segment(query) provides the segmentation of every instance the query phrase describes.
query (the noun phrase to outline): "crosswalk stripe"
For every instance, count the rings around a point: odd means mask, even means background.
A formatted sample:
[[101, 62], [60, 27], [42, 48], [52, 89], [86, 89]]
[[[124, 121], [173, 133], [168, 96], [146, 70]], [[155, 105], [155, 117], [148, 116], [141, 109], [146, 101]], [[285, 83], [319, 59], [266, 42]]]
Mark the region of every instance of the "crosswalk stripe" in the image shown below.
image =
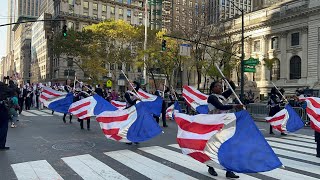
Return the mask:
[[11, 165], [18, 179], [19, 180], [28, 180], [33, 179], [31, 180], [37, 179], [41, 180], [50, 179], [61, 180], [63, 179], [53, 168], [46, 160], [40, 160], [38, 161], [34, 161], [22, 163], [14, 164]]
[[320, 163], [320, 159], [315, 157], [316, 156], [306, 155], [308, 154], [294, 152], [281, 149], [279, 149], [274, 147], [272, 148], [276, 154], [285, 156], [292, 157], [298, 159], [304, 160], [317, 163]]
[[297, 137], [298, 137], [310, 139], [313, 139], [314, 141], [314, 138], [315, 137], [306, 135], [298, 134], [290, 134]]
[[[139, 148], [139, 149], [148, 153], [156, 156], [184, 167], [210, 177], [212, 177], [207, 171], [208, 167], [204, 164], [197, 161], [192, 158], [181, 153], [180, 153], [167, 149], [157, 146], [151, 146], [153, 147], [149, 147]], [[251, 180], [255, 180], [258, 179], [244, 174], [241, 174], [241, 179]], [[215, 169], [218, 174], [225, 174], [225, 171], [219, 169]], [[218, 176], [213, 178], [220, 180], [225, 179], [225, 178], [221, 176]]]
[[300, 162], [293, 160], [285, 158], [279, 157], [279, 158], [285, 167], [289, 167], [297, 169], [308, 172], [320, 175], [319, 166], [318, 166], [311, 164], [303, 163], [305, 162]]
[[300, 137], [286, 136], [288, 137], [283, 137], [283, 139], [287, 139], [299, 141], [302, 141], [310, 143], [315, 143], [315, 140], [313, 139], [302, 138]]
[[167, 166], [138, 154], [129, 150], [121, 150], [119, 151], [107, 152], [103, 154], [105, 154], [110, 157], [129, 167], [134, 170], [147, 177], [155, 180], [172, 179], [178, 179], [176, 180], [187, 179], [196, 179], [192, 177]]
[[21, 114], [21, 115], [30, 117], [31, 116], [38, 116], [36, 114], [32, 114], [32, 113], [26, 111], [22, 111]]
[[293, 145], [283, 144], [285, 143], [280, 143], [276, 142], [268, 141], [269, 145], [273, 146], [271, 147], [276, 147], [286, 149], [290, 151], [291, 150], [299, 151], [303, 153], [303, 152], [308, 153], [314, 154], [315, 152], [315, 150], [313, 149], [301, 147]]
[[42, 112], [38, 110], [27, 110], [30, 112], [36, 114], [40, 116], [53, 116], [53, 115]]
[[122, 175], [105, 164], [88, 154], [84, 154], [86, 155], [82, 155], [69, 157], [62, 158], [63, 161], [85, 180], [89, 180], [93, 179], [98, 180], [127, 180], [127, 178]]
[[[49, 114], [52, 114], [52, 110], [44, 109], [45, 110], [40, 110]], [[54, 111], [54, 115], [63, 116], [63, 113], [55, 112]]]
[[265, 139], [278, 142], [283, 143], [293, 144], [297, 146], [303, 146], [312, 148], [316, 148], [316, 144], [313, 144], [302, 142], [284, 139], [271, 137], [268, 137]]
[[319, 179], [315, 178], [301, 174], [300, 174], [283, 169], [278, 169], [280, 168], [271, 171], [258, 173], [271, 177], [283, 180], [299, 180], [303, 179], [308, 180], [317, 180]]

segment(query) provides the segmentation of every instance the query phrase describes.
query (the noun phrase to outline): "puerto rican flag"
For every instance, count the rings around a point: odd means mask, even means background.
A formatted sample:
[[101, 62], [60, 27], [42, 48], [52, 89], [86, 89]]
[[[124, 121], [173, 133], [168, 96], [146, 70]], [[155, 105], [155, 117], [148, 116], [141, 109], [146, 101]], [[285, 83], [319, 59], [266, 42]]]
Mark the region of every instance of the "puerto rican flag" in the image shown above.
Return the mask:
[[42, 101], [45, 107], [46, 107], [56, 112], [64, 113], [68, 113], [68, 110], [70, 106], [73, 102], [73, 97], [74, 99], [73, 93], [68, 93], [67, 95], [63, 95], [56, 98], [52, 98], [48, 100], [44, 100]]
[[175, 110], [176, 110], [180, 113], [182, 112], [181, 108], [177, 100], [176, 102], [175, 100], [174, 104], [173, 104], [167, 108], [166, 113], [166, 118], [168, 119], [172, 119], [173, 121], [173, 115]]
[[272, 117], [265, 117], [266, 121], [270, 123], [273, 129], [275, 129], [281, 132], [294, 132], [304, 127], [304, 124], [302, 120], [292, 107], [290, 105], [286, 105], [284, 109], [283, 109], [277, 113]]
[[88, 97], [76, 102], [72, 103], [69, 109], [69, 112], [74, 115], [80, 119], [84, 119], [93, 116], [95, 116], [105, 111], [115, 111], [119, 109], [117, 108], [110, 104], [110, 103], [100, 96], [96, 94], [95, 95]]
[[315, 130], [315, 131], [320, 132], [320, 98], [314, 97], [300, 97], [299, 96], [300, 100], [305, 100], [307, 103], [306, 111], [310, 120], [310, 127]]
[[241, 173], [254, 173], [268, 171], [281, 167], [282, 164], [255, 124], [247, 111], [244, 110], [236, 113], [216, 114], [201, 114], [193, 116], [180, 113], [175, 113], [174, 116], [178, 126], [177, 141], [183, 153], [207, 165], [230, 171]]
[[208, 114], [208, 111], [209, 113], [207, 98], [208, 100], [208, 95], [206, 95], [202, 93], [196, 89], [190, 86], [183, 86], [183, 91], [182, 95], [185, 99], [188, 105], [190, 106], [200, 114]]
[[57, 91], [49, 87], [43, 86], [42, 87], [42, 91], [39, 98], [39, 101], [45, 103], [45, 102], [51, 100], [49, 99], [57, 98], [61, 96], [63, 96], [67, 95], [67, 93], [59, 91]]
[[113, 100], [111, 100], [111, 104], [117, 108], [120, 109], [125, 109], [126, 107], [126, 102], [117, 101]]
[[148, 110], [148, 108], [145, 102], [140, 102], [135, 105], [123, 110], [111, 111], [105, 111], [98, 115], [95, 119], [98, 121], [103, 132], [108, 139], [110, 139], [121, 142], [140, 142], [148, 140], [160, 134], [162, 131], [161, 129], [154, 119], [152, 115]]
[[160, 117], [161, 113], [162, 105], [163, 101], [162, 97], [161, 97], [154, 95], [150, 94], [146, 92], [141, 89], [139, 89], [138, 94], [141, 99], [142, 102], [146, 102], [144, 103], [147, 107], [148, 111], [156, 116]]

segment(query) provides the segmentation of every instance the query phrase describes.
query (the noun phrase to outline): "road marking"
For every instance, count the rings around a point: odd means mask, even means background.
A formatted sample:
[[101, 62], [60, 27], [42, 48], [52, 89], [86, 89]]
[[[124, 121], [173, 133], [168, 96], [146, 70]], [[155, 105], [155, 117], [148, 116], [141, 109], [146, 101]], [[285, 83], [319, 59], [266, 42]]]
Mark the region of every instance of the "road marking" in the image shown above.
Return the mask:
[[33, 116], [38, 116], [35, 114], [33, 114], [26, 111], [22, 111], [21, 114], [21, 115], [26, 116], [30, 116], [28, 117]]
[[63, 179], [54, 169], [46, 160], [40, 160], [38, 161], [34, 161], [22, 163], [14, 164], [11, 165], [18, 179], [19, 180], [30, 180], [37, 179], [41, 180], [48, 179], [61, 180]]
[[285, 167], [290, 167], [300, 170], [316, 174], [320, 175], [320, 171], [318, 170], [320, 170], [319, 166], [311, 164], [303, 163], [305, 162], [300, 162], [293, 160], [285, 158], [279, 157], [279, 158]]
[[[141, 150], [166, 160], [172, 162], [181, 166], [199, 173], [209, 177], [213, 177], [207, 171], [208, 167], [204, 164], [186, 155], [170, 150], [157, 146], [151, 146], [153, 147], [138, 148]], [[247, 180], [256, 180], [258, 179], [244, 174], [241, 174], [241, 178], [245, 178]], [[225, 171], [215, 168], [217, 169], [215, 169], [218, 174], [223, 175], [225, 174]], [[219, 180], [224, 180], [226, 179], [222, 176], [217, 176], [213, 178]]]
[[86, 155], [82, 155], [69, 157], [62, 158], [63, 161], [70, 167], [80, 176], [85, 180], [93, 180], [91, 179], [98, 180], [125, 180], [129, 179], [127, 178], [100, 161], [88, 154], [84, 154]]
[[301, 153], [294, 152], [286, 150], [276, 148], [276, 147], [271, 148], [273, 149], [276, 154], [294, 158], [308, 161], [318, 163], [320, 163], [320, 159], [314, 156]]
[[287, 143], [298, 146], [303, 146], [312, 148], [316, 148], [316, 144], [312, 144], [303, 142], [295, 141], [287, 139], [276, 138], [272, 137], [268, 137], [265, 139], [278, 142], [283, 143]]
[[127, 150], [121, 150], [119, 151], [107, 152], [103, 154], [105, 154], [110, 157], [118, 161], [136, 171], [142, 174], [151, 179], [155, 180], [172, 179], [181, 180], [181, 179], [185, 180], [189, 179], [191, 180], [196, 179], [192, 177], [160, 163], [150, 159], [131, 151]]
[[313, 136], [309, 136], [300, 134], [290, 134], [297, 137], [298, 137], [310, 139], [313, 139], [314, 141], [314, 137]]
[[[40, 110], [42, 111], [51, 115], [52, 115], [52, 110], [44, 109], [45, 110]], [[54, 115], [62, 116], [65, 114], [58, 112], [54, 112], [53, 116]]]
[[298, 137], [291, 136], [287, 136], [285, 137], [281, 137], [284, 139], [288, 139], [302, 141], [315, 144], [315, 140], [314, 139], [310, 139]]
[[30, 112], [36, 114], [40, 116], [53, 116], [53, 115], [42, 112], [38, 110], [27, 110]]

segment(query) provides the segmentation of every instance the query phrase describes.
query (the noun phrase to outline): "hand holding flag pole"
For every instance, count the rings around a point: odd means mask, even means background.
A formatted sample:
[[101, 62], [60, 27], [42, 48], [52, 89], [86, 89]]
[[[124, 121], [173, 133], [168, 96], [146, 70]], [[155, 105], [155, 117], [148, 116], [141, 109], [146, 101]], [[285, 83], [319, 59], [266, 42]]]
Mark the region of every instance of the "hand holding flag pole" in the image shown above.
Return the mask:
[[132, 85], [127, 77], [123, 71], [122, 69], [121, 71], [122, 73], [125, 77], [129, 84], [132, 88], [135, 93], [136, 93], [137, 97], [141, 100], [141, 97], [140, 96]]
[[216, 63], [215, 64], [215, 65], [219, 72], [223, 78], [223, 79], [231, 90], [232, 92], [233, 93], [240, 104], [243, 105], [243, 104], [233, 89], [224, 75]]
[[285, 101], [288, 102], [288, 101], [285, 97], [280, 91], [276, 85], [271, 81], [271, 82], [273, 85], [277, 90]]

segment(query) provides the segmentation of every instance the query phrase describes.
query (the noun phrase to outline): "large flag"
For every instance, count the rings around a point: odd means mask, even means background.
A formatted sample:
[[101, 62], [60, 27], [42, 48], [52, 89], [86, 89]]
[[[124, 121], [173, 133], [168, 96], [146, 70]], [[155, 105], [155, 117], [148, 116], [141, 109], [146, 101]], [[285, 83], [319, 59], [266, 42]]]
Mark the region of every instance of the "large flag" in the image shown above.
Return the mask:
[[73, 93], [69, 93], [66, 95], [60, 96], [56, 98], [49, 99], [49, 100], [42, 101], [44, 105], [45, 106], [50, 109], [56, 112], [64, 113], [68, 113], [68, 110], [70, 106], [73, 102], [73, 97], [74, 99]]
[[173, 115], [175, 110], [179, 112], [180, 114], [182, 111], [178, 101], [175, 101], [174, 104], [173, 104], [167, 108], [166, 113], [166, 118], [168, 119], [172, 118], [170, 119], [173, 119]]
[[315, 131], [320, 132], [320, 98], [314, 97], [300, 97], [301, 100], [305, 100], [307, 102], [307, 106], [306, 111], [310, 120], [310, 127], [315, 130]]
[[209, 113], [207, 98], [208, 100], [208, 95], [206, 95], [202, 93], [196, 89], [190, 86], [183, 86], [183, 91], [182, 95], [185, 99], [188, 105], [189, 105], [200, 114], [208, 114], [208, 111]]
[[266, 117], [265, 119], [271, 124], [272, 128], [277, 130], [281, 132], [294, 132], [304, 127], [304, 124], [302, 120], [292, 107], [290, 105], [286, 105], [284, 109], [283, 109], [277, 113], [272, 117]]
[[141, 99], [142, 102], [145, 102], [145, 106], [147, 106], [148, 111], [153, 114], [159, 117], [161, 114], [163, 100], [162, 97], [161, 97], [154, 95], [150, 94], [146, 92], [141, 89], [139, 89], [138, 94]]
[[46, 103], [45, 102], [50, 100], [51, 99], [59, 97], [67, 94], [67, 93], [59, 91], [57, 91], [49, 87], [43, 86], [42, 89], [42, 91], [39, 98], [40, 102]]
[[175, 113], [174, 117], [178, 125], [177, 141], [184, 154], [188, 155], [197, 160], [210, 166], [241, 173], [254, 173], [268, 171], [281, 167], [282, 164], [255, 124], [247, 111], [244, 110], [236, 113], [216, 114], [211, 114], [207, 115], [203, 114], [192, 116], [180, 113]]
[[124, 142], [140, 142], [148, 140], [160, 134], [162, 131], [161, 129], [154, 119], [152, 115], [148, 110], [145, 102], [141, 102], [127, 109], [114, 111], [105, 111], [97, 116], [96, 120], [100, 123], [100, 127], [107, 138], [117, 141]]
[[80, 119], [84, 119], [88, 117], [95, 116], [105, 111], [115, 111], [118, 109], [117, 108], [110, 104], [110, 103], [100, 96], [96, 94], [95, 95], [88, 97], [76, 102], [72, 103], [69, 109], [69, 112], [74, 115]]
[[111, 104], [117, 108], [120, 109], [125, 109], [126, 107], [126, 102], [117, 101], [113, 100], [111, 100]]

